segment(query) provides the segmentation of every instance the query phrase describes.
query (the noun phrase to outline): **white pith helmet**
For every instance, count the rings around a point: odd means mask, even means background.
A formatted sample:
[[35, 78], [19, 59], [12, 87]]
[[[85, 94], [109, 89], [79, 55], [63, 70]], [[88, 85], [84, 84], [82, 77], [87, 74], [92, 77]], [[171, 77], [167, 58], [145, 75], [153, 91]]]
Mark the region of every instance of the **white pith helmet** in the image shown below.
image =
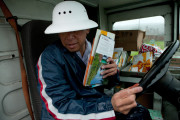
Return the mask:
[[98, 24], [97, 23], [93, 21], [88, 18], [87, 12], [85, 8], [81, 3], [74, 1], [64, 1], [56, 5], [53, 11], [52, 20], [52, 24], [46, 28], [45, 33], [46, 34], [59, 33], [75, 31], [88, 29], [93, 28], [98, 26]]

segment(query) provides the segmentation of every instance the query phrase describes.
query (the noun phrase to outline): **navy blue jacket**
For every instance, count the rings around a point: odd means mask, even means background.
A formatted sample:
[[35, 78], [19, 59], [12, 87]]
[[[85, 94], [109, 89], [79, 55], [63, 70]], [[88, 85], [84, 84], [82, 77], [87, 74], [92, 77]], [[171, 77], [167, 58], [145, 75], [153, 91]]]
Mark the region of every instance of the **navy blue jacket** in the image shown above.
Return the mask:
[[[72, 119], [91, 120], [98, 119], [102, 119], [115, 120], [115, 114], [111, 102], [111, 97], [109, 97], [95, 88], [85, 87], [83, 85], [83, 79], [86, 67], [82, 60], [78, 57], [76, 53], [70, 52], [64, 47], [62, 45], [59, 41], [53, 44], [48, 46], [43, 52], [40, 57], [37, 64], [37, 73], [39, 83], [38, 84], [38, 89], [39, 89], [42, 101], [42, 120], [57, 119], [68, 119], [68, 120]], [[111, 86], [118, 81], [119, 78], [118, 75], [113, 77], [114, 80], [109, 83], [114, 83]]]

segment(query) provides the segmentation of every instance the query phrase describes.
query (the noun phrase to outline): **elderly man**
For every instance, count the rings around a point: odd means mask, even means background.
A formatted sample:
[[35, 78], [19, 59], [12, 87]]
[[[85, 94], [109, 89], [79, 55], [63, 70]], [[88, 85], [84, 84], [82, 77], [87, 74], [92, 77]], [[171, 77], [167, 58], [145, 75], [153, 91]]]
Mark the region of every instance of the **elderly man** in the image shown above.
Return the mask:
[[[143, 107], [137, 104], [135, 100], [135, 94], [142, 91], [142, 87], [138, 87], [125, 89], [115, 94], [111, 97], [109, 97], [102, 92], [99, 88], [95, 88], [87, 87], [83, 86], [83, 79], [89, 54], [91, 49], [91, 44], [87, 41], [86, 36], [90, 32], [89, 28], [93, 28], [99, 26], [95, 22], [89, 19], [86, 10], [83, 5], [77, 2], [73, 1], [65, 1], [56, 5], [53, 11], [52, 23], [45, 31], [46, 34], [53, 34], [58, 33], [60, 40], [49, 46], [45, 49], [39, 58], [37, 65], [37, 74], [39, 82], [38, 87], [41, 96], [42, 102], [42, 120], [59, 119], [87, 120], [92, 119], [102, 119], [106, 120], [123, 119], [150, 119], [148, 111]], [[104, 78], [111, 76], [112, 83], [115, 83], [119, 81], [119, 77], [117, 73], [117, 67], [114, 61], [110, 58], [106, 61], [111, 63], [103, 66], [106, 70], [101, 73]]]

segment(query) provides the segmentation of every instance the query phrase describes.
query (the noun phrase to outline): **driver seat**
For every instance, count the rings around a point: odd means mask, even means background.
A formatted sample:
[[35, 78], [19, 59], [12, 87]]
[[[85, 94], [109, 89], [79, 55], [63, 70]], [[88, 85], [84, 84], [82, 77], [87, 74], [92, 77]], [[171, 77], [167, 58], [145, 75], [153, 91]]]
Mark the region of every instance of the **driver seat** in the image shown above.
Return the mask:
[[50, 21], [34, 20], [31, 21], [23, 25], [22, 28], [21, 34], [23, 51], [24, 53], [25, 65], [27, 74], [27, 78], [29, 87], [29, 91], [31, 102], [31, 104], [35, 119], [38, 120], [41, 118], [41, 102], [40, 95], [37, 88], [38, 79], [36, 77], [36, 71], [35, 67], [39, 57], [41, 53], [42, 53], [46, 46], [54, 42], [54, 41], [58, 40], [58, 35], [56, 34], [52, 34], [48, 35], [44, 34], [44, 30], [52, 23]]

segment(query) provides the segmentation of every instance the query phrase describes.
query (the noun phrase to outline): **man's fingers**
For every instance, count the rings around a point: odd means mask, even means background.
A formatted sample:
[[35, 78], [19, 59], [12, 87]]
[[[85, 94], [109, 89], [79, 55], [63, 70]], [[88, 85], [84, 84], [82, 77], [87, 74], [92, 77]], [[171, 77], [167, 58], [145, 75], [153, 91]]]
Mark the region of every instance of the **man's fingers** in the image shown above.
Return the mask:
[[136, 87], [140, 86], [139, 85], [139, 83], [137, 83], [129, 87], [129, 89]]
[[130, 88], [124, 89], [116, 93], [117, 95], [118, 96], [124, 98], [128, 97], [130, 95], [138, 93], [142, 91], [143, 90], [142, 87], [136, 87], [129, 89]]
[[113, 64], [111, 63], [115, 63], [113, 59], [110, 57], [107, 59], [107, 62]]
[[130, 93], [131, 94], [135, 94], [141, 92], [142, 92], [143, 88], [139, 86], [138, 87], [128, 88]]
[[108, 69], [113, 68], [117, 68], [117, 67], [116, 63], [111, 63], [113, 64], [107, 64], [102, 66], [102, 69]]
[[104, 65], [100, 68], [105, 69], [102, 73], [101, 71], [101, 76], [102, 74], [104, 79], [105, 78], [109, 76], [115, 75], [117, 72], [117, 66], [113, 59], [112, 58], [108, 58], [107, 61], [109, 63], [111, 64], [108, 64]]
[[134, 93], [133, 95], [131, 95], [124, 97], [113, 97], [117, 99], [115, 101], [114, 104], [118, 107], [120, 107], [132, 104], [136, 101], [135, 100], [136, 97]]
[[101, 76], [102, 74], [104, 79], [105, 78], [109, 76], [115, 75], [117, 72], [117, 68], [110, 68], [112, 69], [108, 69], [102, 72], [101, 71]]
[[[126, 91], [122, 91], [122, 94], [116, 94], [113, 96], [111, 101], [114, 109], [116, 111], [118, 111], [124, 114], [128, 114], [131, 109], [137, 106], [137, 104], [135, 100], [136, 97], [135, 94], [128, 95], [125, 93], [129, 93]], [[118, 95], [123, 95], [123, 93], [127, 95], [121, 96]]]
[[[118, 111], [120, 111], [124, 114], [128, 114], [129, 111], [133, 108], [137, 106], [137, 103], [135, 102], [130, 103], [128, 105], [128, 102], [125, 106], [125, 104], [122, 106], [117, 107]], [[125, 99], [124, 98], [124, 100], [125, 100]], [[126, 99], [126, 101], [127, 101], [127, 100]]]

